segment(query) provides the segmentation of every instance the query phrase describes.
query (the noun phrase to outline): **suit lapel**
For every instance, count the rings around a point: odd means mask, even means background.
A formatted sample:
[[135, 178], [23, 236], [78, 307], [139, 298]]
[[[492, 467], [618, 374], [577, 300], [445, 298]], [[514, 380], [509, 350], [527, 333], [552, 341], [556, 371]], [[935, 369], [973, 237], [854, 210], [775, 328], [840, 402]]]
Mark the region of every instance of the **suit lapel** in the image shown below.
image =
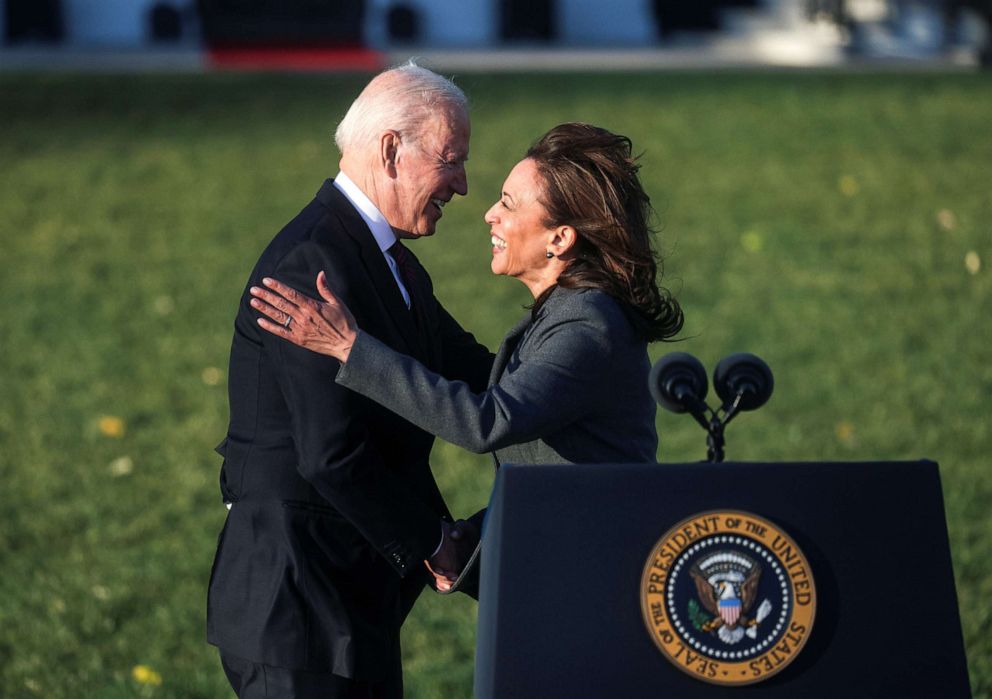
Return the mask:
[[402, 337], [411, 355], [421, 357], [423, 352], [420, 348], [416, 325], [384, 257], [384, 253], [379, 248], [372, 233], [353, 205], [348, 200], [333, 184], [333, 180], [327, 180], [318, 192], [317, 197], [323, 204], [337, 213], [346, 232], [358, 245], [360, 260], [375, 288], [380, 301], [386, 309], [389, 317], [396, 329]]
[[[489, 378], [489, 385], [492, 386], [498, 383], [510, 359], [526, 331], [532, 324], [532, 318], [530, 312], [520, 319], [504, 338], [496, 354]], [[491, 452], [495, 470], [499, 470], [501, 463], [495, 450]]]
[[406, 248], [415, 272], [412, 288], [408, 288], [412, 301], [412, 308], [408, 312], [415, 320], [415, 329], [424, 357], [424, 364], [429, 368], [436, 371], [440, 369], [439, 363], [440, 349], [440, 339], [437, 331], [438, 325], [437, 313], [433, 298], [433, 291], [426, 271], [412, 252]]
[[489, 380], [490, 385], [496, 384], [499, 380], [509, 360], [519, 343], [522, 336], [526, 330], [531, 324], [531, 316], [528, 312], [509, 332], [505, 337], [495, 357]]

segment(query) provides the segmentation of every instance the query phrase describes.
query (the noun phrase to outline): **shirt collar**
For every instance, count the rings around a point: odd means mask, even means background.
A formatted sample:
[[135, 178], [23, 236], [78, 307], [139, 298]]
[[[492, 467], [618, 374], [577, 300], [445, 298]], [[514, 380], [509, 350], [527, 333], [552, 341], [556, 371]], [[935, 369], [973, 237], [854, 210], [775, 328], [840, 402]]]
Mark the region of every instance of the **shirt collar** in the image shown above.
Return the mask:
[[334, 185], [349, 201], [357, 210], [361, 217], [368, 226], [372, 233], [380, 250], [385, 252], [396, 242], [397, 238], [392, 228], [379, 210], [365, 194], [342, 170], [334, 179]]

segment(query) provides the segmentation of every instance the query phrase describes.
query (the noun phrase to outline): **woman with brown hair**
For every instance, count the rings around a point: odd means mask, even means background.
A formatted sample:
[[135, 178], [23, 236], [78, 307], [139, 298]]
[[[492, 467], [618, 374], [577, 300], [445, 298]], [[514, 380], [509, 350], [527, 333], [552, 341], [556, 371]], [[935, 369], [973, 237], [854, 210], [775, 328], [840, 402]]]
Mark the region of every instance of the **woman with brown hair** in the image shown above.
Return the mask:
[[672, 338], [681, 328], [684, 316], [677, 302], [657, 286], [658, 268], [651, 246], [650, 202], [638, 179], [638, 165], [628, 138], [591, 125], [574, 123], [556, 126], [535, 143], [507, 177], [499, 199], [484, 216], [490, 227], [493, 273], [515, 277], [527, 286], [535, 300], [532, 310], [507, 335], [494, 359], [487, 391], [474, 394], [466, 384], [439, 376], [408, 356], [393, 351], [357, 327], [351, 313], [332, 293], [322, 272], [317, 278], [320, 302], [269, 278], [263, 282], [270, 289], [252, 288], [253, 306], [269, 317], [257, 320], [261, 327], [302, 347], [337, 358], [342, 364], [335, 381], [375, 401], [427, 431], [475, 453], [492, 451], [498, 463], [579, 463], [653, 462], [656, 455], [655, 407], [648, 388], [648, 342]]

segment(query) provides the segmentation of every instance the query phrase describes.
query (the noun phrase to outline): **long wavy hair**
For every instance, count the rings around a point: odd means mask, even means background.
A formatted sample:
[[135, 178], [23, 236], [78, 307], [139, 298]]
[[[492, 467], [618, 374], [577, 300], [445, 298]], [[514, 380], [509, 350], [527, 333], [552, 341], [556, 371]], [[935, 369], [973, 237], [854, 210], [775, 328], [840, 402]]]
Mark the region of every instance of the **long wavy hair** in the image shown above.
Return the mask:
[[[650, 245], [654, 232], [648, 224], [653, 209], [638, 177], [639, 166], [629, 138], [589, 124], [567, 123], [552, 128], [527, 151], [526, 157], [534, 161], [543, 185], [540, 200], [548, 213], [544, 225], [549, 228], [569, 224], [577, 233], [577, 241], [572, 250], [574, 257], [558, 278], [556, 285], [567, 288], [597, 288], [625, 304], [634, 313], [628, 313], [639, 333], [649, 341], [669, 340], [682, 329], [684, 312], [669, 291], [658, 286], [661, 264]], [[537, 299], [534, 306], [535, 314], [553, 290], [553, 285]]]

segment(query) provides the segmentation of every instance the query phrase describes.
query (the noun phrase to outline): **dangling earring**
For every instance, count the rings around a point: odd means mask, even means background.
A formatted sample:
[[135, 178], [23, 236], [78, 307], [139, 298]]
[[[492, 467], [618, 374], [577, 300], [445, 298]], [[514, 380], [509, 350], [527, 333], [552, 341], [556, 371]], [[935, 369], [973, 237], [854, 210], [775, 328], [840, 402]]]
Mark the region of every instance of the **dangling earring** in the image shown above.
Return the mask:
[[552, 251], [548, 251], [546, 252], [546, 256], [549, 260], [550, 259], [554, 257], [554, 253], [550, 252]]

